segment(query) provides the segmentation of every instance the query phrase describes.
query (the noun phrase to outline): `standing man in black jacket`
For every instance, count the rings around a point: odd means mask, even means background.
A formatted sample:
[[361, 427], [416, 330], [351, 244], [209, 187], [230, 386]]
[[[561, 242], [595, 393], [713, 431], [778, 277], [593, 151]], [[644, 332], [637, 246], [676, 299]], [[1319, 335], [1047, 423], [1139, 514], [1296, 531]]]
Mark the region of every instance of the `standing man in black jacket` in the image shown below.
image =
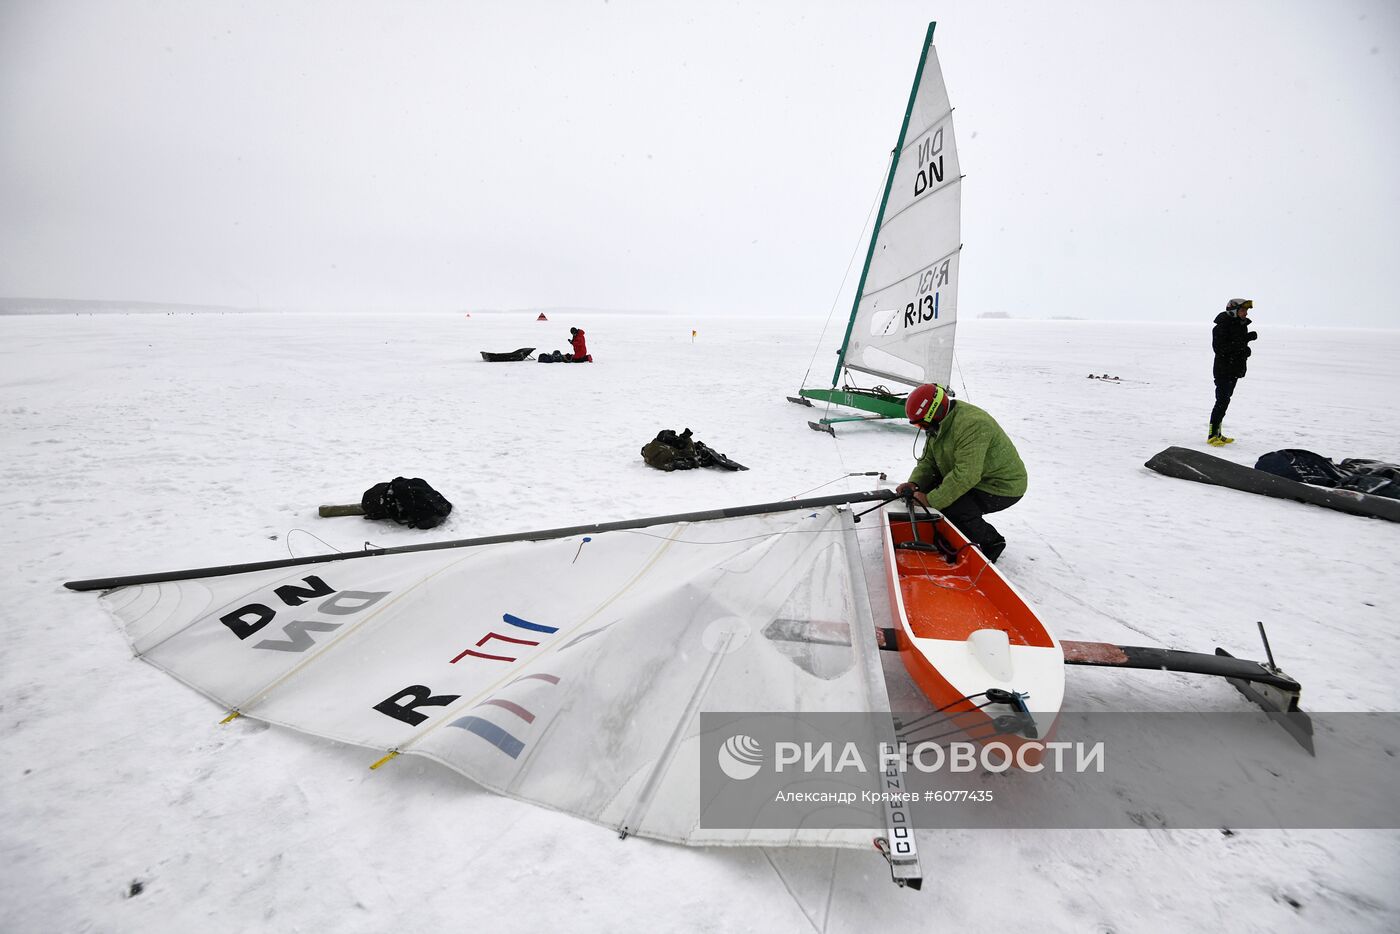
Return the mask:
[[1210, 416], [1208, 443], [1216, 447], [1231, 443], [1234, 439], [1223, 435], [1221, 428], [1223, 419], [1238, 380], [1246, 375], [1246, 362], [1251, 353], [1249, 345], [1259, 335], [1249, 329], [1251, 322], [1247, 315], [1253, 307], [1253, 301], [1239, 298], [1228, 301], [1225, 311], [1215, 317], [1211, 343], [1215, 354], [1213, 372], [1215, 384], [1215, 403]]

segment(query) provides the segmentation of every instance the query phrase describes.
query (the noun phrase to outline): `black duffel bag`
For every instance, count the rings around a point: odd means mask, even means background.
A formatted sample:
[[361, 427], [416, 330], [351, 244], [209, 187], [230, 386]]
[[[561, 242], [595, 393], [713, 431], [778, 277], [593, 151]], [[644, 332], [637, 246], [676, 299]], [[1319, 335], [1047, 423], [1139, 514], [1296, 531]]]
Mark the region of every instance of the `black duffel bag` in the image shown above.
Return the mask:
[[371, 519], [388, 519], [412, 528], [425, 529], [435, 527], [442, 523], [452, 510], [452, 504], [425, 481], [420, 478], [397, 477], [392, 481], [376, 484], [364, 493], [361, 504], [365, 517]]

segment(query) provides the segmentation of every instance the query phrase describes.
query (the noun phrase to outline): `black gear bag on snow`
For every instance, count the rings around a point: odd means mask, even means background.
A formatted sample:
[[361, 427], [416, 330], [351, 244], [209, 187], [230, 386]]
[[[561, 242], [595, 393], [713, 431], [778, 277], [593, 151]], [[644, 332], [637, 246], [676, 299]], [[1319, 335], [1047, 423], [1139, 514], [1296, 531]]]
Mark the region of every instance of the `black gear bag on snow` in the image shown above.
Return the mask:
[[435, 527], [442, 523], [452, 510], [452, 504], [420, 478], [397, 477], [391, 481], [374, 485], [363, 494], [361, 504], [365, 517], [371, 519], [388, 519], [412, 528], [426, 529]]

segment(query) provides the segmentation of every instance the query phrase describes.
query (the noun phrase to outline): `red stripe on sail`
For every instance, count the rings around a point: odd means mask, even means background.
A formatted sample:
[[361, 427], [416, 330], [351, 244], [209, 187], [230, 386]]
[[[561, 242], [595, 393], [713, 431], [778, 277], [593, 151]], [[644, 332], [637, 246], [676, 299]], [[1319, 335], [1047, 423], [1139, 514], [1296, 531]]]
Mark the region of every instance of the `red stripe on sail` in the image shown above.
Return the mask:
[[509, 711], [518, 716], [527, 723], [532, 723], [535, 718], [534, 714], [519, 705], [507, 700], [497, 699], [492, 698], [485, 701], [476, 706], [493, 705]]

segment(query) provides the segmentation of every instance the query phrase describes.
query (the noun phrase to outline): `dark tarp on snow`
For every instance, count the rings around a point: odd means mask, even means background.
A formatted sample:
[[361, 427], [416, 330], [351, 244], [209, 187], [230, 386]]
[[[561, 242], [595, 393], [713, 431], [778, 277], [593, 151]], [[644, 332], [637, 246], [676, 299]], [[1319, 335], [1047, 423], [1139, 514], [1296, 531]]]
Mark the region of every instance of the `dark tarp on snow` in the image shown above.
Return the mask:
[[1300, 449], [1284, 449], [1263, 454], [1256, 462], [1255, 468], [1282, 477], [1314, 485], [1400, 499], [1400, 465], [1370, 459], [1350, 458], [1336, 463], [1320, 454]]

